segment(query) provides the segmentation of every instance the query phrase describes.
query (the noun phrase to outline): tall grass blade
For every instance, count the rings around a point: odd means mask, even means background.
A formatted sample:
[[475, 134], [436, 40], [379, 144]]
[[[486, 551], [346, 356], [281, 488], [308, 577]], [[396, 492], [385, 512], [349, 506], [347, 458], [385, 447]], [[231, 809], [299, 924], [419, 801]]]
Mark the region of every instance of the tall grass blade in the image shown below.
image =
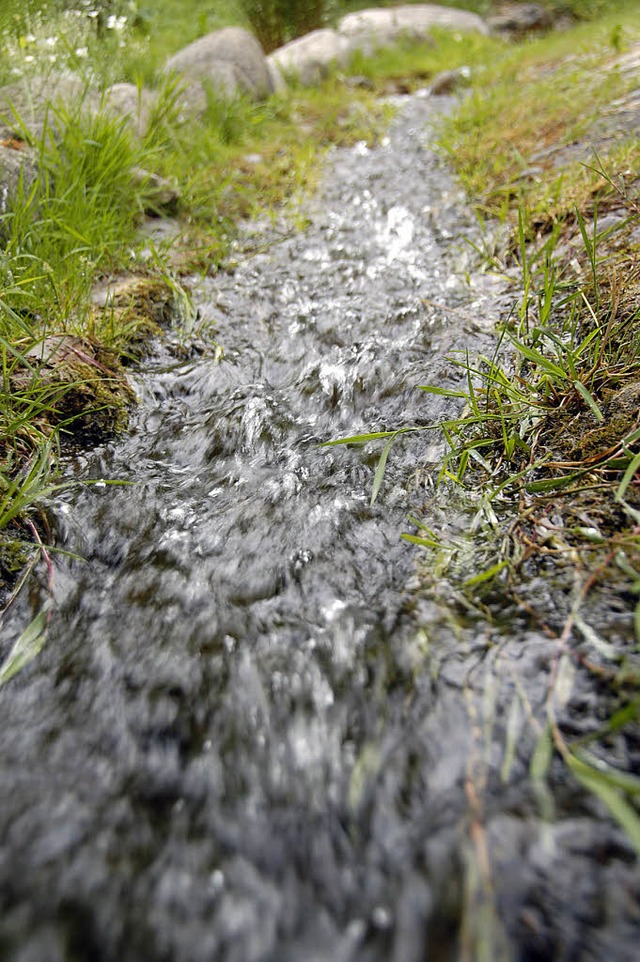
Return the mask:
[[539, 351], [529, 346], [516, 338], [512, 338], [512, 342], [519, 352], [527, 359], [538, 365], [542, 370], [553, 377], [564, 381], [569, 379], [568, 371], [551, 361]]
[[436, 395], [455, 398], [467, 398], [467, 392], [459, 390], [449, 389], [439, 387], [431, 385], [420, 385], [419, 390]]
[[33, 620], [21, 634], [15, 643], [4, 662], [0, 666], [0, 686], [6, 683], [35, 658], [39, 654], [47, 638], [48, 612], [44, 608]]
[[596, 418], [600, 422], [604, 422], [604, 416], [595, 399], [582, 382], [576, 379], [572, 382], [574, 387], [585, 401]]
[[623, 501], [627, 489], [632, 482], [640, 466], [640, 453], [638, 453], [631, 460], [626, 470], [615, 495], [615, 500], [619, 502]]
[[567, 764], [578, 781], [589, 791], [600, 799], [605, 805], [613, 817], [620, 825], [626, 833], [637, 853], [640, 857], [640, 817], [624, 796], [617, 779], [613, 778], [606, 772], [601, 771], [592, 767], [573, 754], [567, 753], [566, 758]]
[[397, 429], [392, 431], [374, 432], [365, 434], [355, 435], [324, 442], [319, 446], [324, 447], [355, 443], [365, 443], [369, 441], [392, 437], [400, 433]]
[[374, 477], [370, 505], [372, 507], [376, 500], [381, 487], [385, 472], [388, 458], [391, 447], [396, 438], [397, 434], [393, 434], [389, 439], [385, 445], [379, 459]]
[[529, 774], [533, 781], [540, 781], [546, 778], [551, 762], [553, 755], [553, 743], [549, 726], [546, 726], [539, 736], [529, 766]]
[[476, 575], [464, 582], [463, 588], [470, 588], [491, 580], [497, 576], [504, 568], [508, 566], [508, 561], [504, 560], [495, 564], [489, 568]]

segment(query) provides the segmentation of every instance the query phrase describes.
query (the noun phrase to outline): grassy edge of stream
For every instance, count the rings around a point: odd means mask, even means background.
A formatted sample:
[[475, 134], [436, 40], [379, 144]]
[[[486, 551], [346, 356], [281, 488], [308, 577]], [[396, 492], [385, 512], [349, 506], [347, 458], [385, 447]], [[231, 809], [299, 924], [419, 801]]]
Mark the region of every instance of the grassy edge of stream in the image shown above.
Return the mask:
[[[640, 713], [640, 252], [640, 143], [637, 137], [637, 97], [640, 48], [628, 7], [615, 9], [596, 23], [526, 45], [501, 58], [476, 77], [474, 89], [441, 129], [441, 144], [474, 202], [481, 228], [487, 215], [492, 221], [477, 252], [486, 269], [513, 287], [510, 307], [496, 322], [497, 339], [487, 355], [453, 357], [460, 384], [448, 392], [426, 384], [423, 390], [451, 394], [452, 416], [442, 427], [447, 451], [434, 482], [464, 505], [468, 531], [435, 530], [418, 518], [416, 533], [407, 537], [425, 549], [422, 583], [437, 593], [439, 583], [456, 586], [458, 610], [493, 621], [520, 616], [553, 639], [557, 647], [530, 772], [534, 785], [548, 778], [554, 756], [621, 827], [640, 856], [639, 776], [636, 751]], [[579, 686], [566, 678], [581, 677], [597, 695], [598, 715], [579, 736], [567, 725], [564, 709]], [[602, 612], [626, 611], [627, 631], [612, 630]], [[540, 596], [534, 585], [544, 584], [557, 609]]]
[[[472, 73], [471, 91], [441, 125], [439, 141], [476, 210], [482, 241], [475, 247], [479, 265], [512, 293], [502, 316], [488, 319], [496, 324], [496, 338], [485, 356], [463, 352], [449, 358], [460, 379], [454, 388], [423, 384], [423, 391], [450, 397], [451, 415], [445, 422], [423, 428], [398, 424], [385, 432], [333, 441], [383, 444], [373, 481], [372, 502], [383, 489], [386, 462], [405, 431], [440, 430], [446, 447], [442, 463], [423, 473], [447, 508], [434, 511], [431, 495], [405, 539], [421, 547], [420, 590], [456, 608], [460, 616], [496, 625], [524, 619], [557, 643], [543, 714], [535, 720], [537, 746], [529, 761], [532, 784], [545, 784], [555, 757], [622, 829], [640, 856], [639, 775], [636, 764], [640, 714], [640, 285], [640, 152], [637, 99], [640, 50], [632, 12], [627, 4], [590, 23], [506, 50]], [[597, 694], [598, 714], [585, 734], [576, 736], [564, 715], [578, 677]], [[610, 629], [601, 612], [625, 612], [627, 630]], [[514, 750], [506, 731], [505, 758]]]

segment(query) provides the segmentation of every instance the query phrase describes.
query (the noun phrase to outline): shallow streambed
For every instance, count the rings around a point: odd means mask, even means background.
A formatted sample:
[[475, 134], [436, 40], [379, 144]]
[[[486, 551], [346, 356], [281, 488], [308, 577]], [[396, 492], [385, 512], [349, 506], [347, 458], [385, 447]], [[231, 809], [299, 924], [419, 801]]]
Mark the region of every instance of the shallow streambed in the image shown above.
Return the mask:
[[[443, 416], [444, 400], [415, 390], [420, 383], [450, 384], [458, 375], [445, 355], [488, 337], [480, 330], [498, 311], [479, 277], [471, 287], [455, 269], [472, 223], [446, 169], [428, 146], [433, 105], [415, 96], [403, 100], [388, 140], [373, 152], [362, 147], [334, 152], [321, 193], [310, 206], [308, 230], [279, 240], [201, 285], [197, 297], [203, 319], [214, 322], [225, 359], [159, 357], [139, 379], [140, 409], [132, 435], [77, 464], [78, 473], [131, 480], [124, 488], [94, 487], [67, 495], [53, 507], [59, 544], [86, 559], [55, 558], [55, 605], [48, 644], [37, 659], [0, 692], [0, 957], [22, 962], [179, 960], [183, 962], [418, 962], [423, 959], [630, 960], [637, 957], [640, 879], [632, 847], [597, 802], [579, 787], [558, 760], [537, 780], [528, 774], [559, 646], [514, 611], [491, 623], [448, 602], [446, 585], [432, 595], [415, 578], [416, 549], [399, 538], [409, 515], [439, 496], [413, 479], [414, 471], [438, 456], [437, 440], [423, 433], [404, 440], [401, 457], [392, 457], [379, 501], [368, 507], [378, 449], [318, 447], [320, 441], [347, 434], [431, 422]], [[592, 690], [572, 675], [558, 710], [575, 719], [598, 710]], [[33, 587], [3, 629], [3, 649], [44, 596]], [[627, 610], [607, 614], [609, 635], [631, 635]], [[548, 601], [561, 623], [567, 598]]]

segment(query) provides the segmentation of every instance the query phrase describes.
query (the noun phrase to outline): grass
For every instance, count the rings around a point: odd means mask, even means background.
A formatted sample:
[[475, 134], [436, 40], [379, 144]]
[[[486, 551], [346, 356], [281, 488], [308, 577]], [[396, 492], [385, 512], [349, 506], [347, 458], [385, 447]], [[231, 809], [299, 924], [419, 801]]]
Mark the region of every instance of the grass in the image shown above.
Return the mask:
[[[623, 538], [635, 553], [637, 516], [634, 481], [639, 437], [632, 393], [640, 375], [638, 285], [634, 245], [628, 241], [640, 212], [634, 197], [640, 173], [637, 140], [608, 117], [604, 106], [624, 99], [634, 82], [615, 65], [618, 52], [610, 38], [639, 39], [636, 4], [610, 5], [605, 17], [545, 42], [532, 43], [515, 57], [508, 52], [477, 80], [479, 86], [442, 130], [442, 143], [482, 213], [497, 214], [511, 226], [511, 238], [492, 266], [520, 273], [521, 298], [503, 327], [493, 356], [460, 361], [464, 374], [459, 396], [467, 402], [467, 413], [446, 427], [450, 451], [442, 469], [442, 478], [464, 485], [467, 472], [483, 472], [489, 484], [486, 502], [526, 504], [529, 497], [542, 504], [560, 501], [576, 516], [556, 543], [559, 552], [579, 545], [587, 528], [606, 553], [613, 539]], [[617, 229], [599, 232], [599, 221], [614, 209], [618, 214]], [[580, 523], [588, 504], [596, 503], [597, 524]], [[522, 564], [535, 548], [528, 548], [519, 559]]]
[[[476, 88], [442, 131], [441, 142], [464, 184], [485, 213], [503, 218], [522, 205], [534, 216], [543, 212], [555, 219], [564, 215], [599, 182], [577, 164], [563, 163], [575, 142], [602, 139], [608, 150], [626, 145], [627, 159], [637, 170], [637, 151], [631, 150], [631, 137], [625, 138], [601, 118], [601, 111], [634, 87], [633, 73], [614, 68], [615, 58], [638, 37], [636, 4], [613, 3], [597, 21], [581, 24], [571, 31], [571, 44], [561, 32], [503, 53], [474, 77]], [[576, 159], [588, 160], [588, 154]]]

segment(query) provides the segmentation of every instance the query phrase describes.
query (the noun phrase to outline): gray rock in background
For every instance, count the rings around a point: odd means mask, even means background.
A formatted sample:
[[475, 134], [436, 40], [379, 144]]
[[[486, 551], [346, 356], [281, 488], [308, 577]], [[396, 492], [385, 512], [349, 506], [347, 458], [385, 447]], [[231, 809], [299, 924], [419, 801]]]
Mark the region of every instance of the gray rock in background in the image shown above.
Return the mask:
[[42, 136], [46, 126], [54, 135], [60, 124], [60, 108], [73, 112], [77, 108], [95, 114], [102, 110], [124, 120], [139, 137], [144, 135], [156, 97], [155, 93], [128, 83], [115, 84], [102, 93], [90, 88], [83, 78], [69, 74], [61, 75], [51, 74], [32, 77], [27, 81], [17, 82], [0, 88], [0, 113], [2, 121], [14, 131], [24, 134], [25, 130], [36, 140]]
[[135, 85], [130, 83], [120, 83], [112, 86], [105, 91], [103, 102], [105, 108], [126, 120], [138, 137], [142, 137], [148, 128], [150, 116], [157, 99], [155, 93], [145, 88], [139, 88]]
[[185, 82], [182, 99], [184, 105], [198, 113], [207, 105], [203, 87], [209, 86], [214, 92], [219, 91], [221, 95], [231, 97], [240, 93], [248, 94], [255, 100], [266, 99], [275, 89], [262, 47], [254, 36], [243, 28], [229, 27], [211, 33], [195, 41], [176, 53], [167, 62], [164, 72], [180, 74]]
[[305, 86], [312, 86], [318, 83], [326, 76], [331, 65], [336, 64], [340, 67], [346, 67], [351, 51], [350, 42], [335, 30], [327, 29], [318, 29], [285, 45], [272, 53], [268, 59], [269, 63], [274, 64], [284, 76], [293, 75]]
[[59, 104], [70, 110], [77, 104], [87, 99], [96, 110], [99, 102], [99, 93], [89, 90], [88, 82], [76, 75], [51, 73], [32, 76], [0, 88], [0, 118], [5, 124], [18, 133], [28, 131], [36, 140], [42, 136], [46, 125], [56, 127], [56, 114], [54, 107]]
[[464, 32], [474, 31], [484, 34], [488, 34], [488, 29], [484, 21], [477, 15], [466, 11], [429, 4], [411, 6], [407, 5], [382, 9], [369, 9], [346, 15], [339, 21], [338, 30], [349, 42], [351, 50], [361, 50], [366, 53], [371, 53], [378, 47], [391, 45], [403, 37], [415, 39], [426, 39], [433, 27], [442, 27]]
[[10, 129], [0, 129], [0, 215], [4, 214], [10, 205], [12, 200], [16, 195], [21, 181], [25, 191], [29, 190], [38, 176], [38, 171], [34, 151], [23, 143], [12, 138]]
[[550, 11], [538, 3], [507, 3], [498, 12], [488, 18], [488, 26], [492, 33], [518, 38], [530, 33], [546, 30], [553, 26], [554, 18]]

